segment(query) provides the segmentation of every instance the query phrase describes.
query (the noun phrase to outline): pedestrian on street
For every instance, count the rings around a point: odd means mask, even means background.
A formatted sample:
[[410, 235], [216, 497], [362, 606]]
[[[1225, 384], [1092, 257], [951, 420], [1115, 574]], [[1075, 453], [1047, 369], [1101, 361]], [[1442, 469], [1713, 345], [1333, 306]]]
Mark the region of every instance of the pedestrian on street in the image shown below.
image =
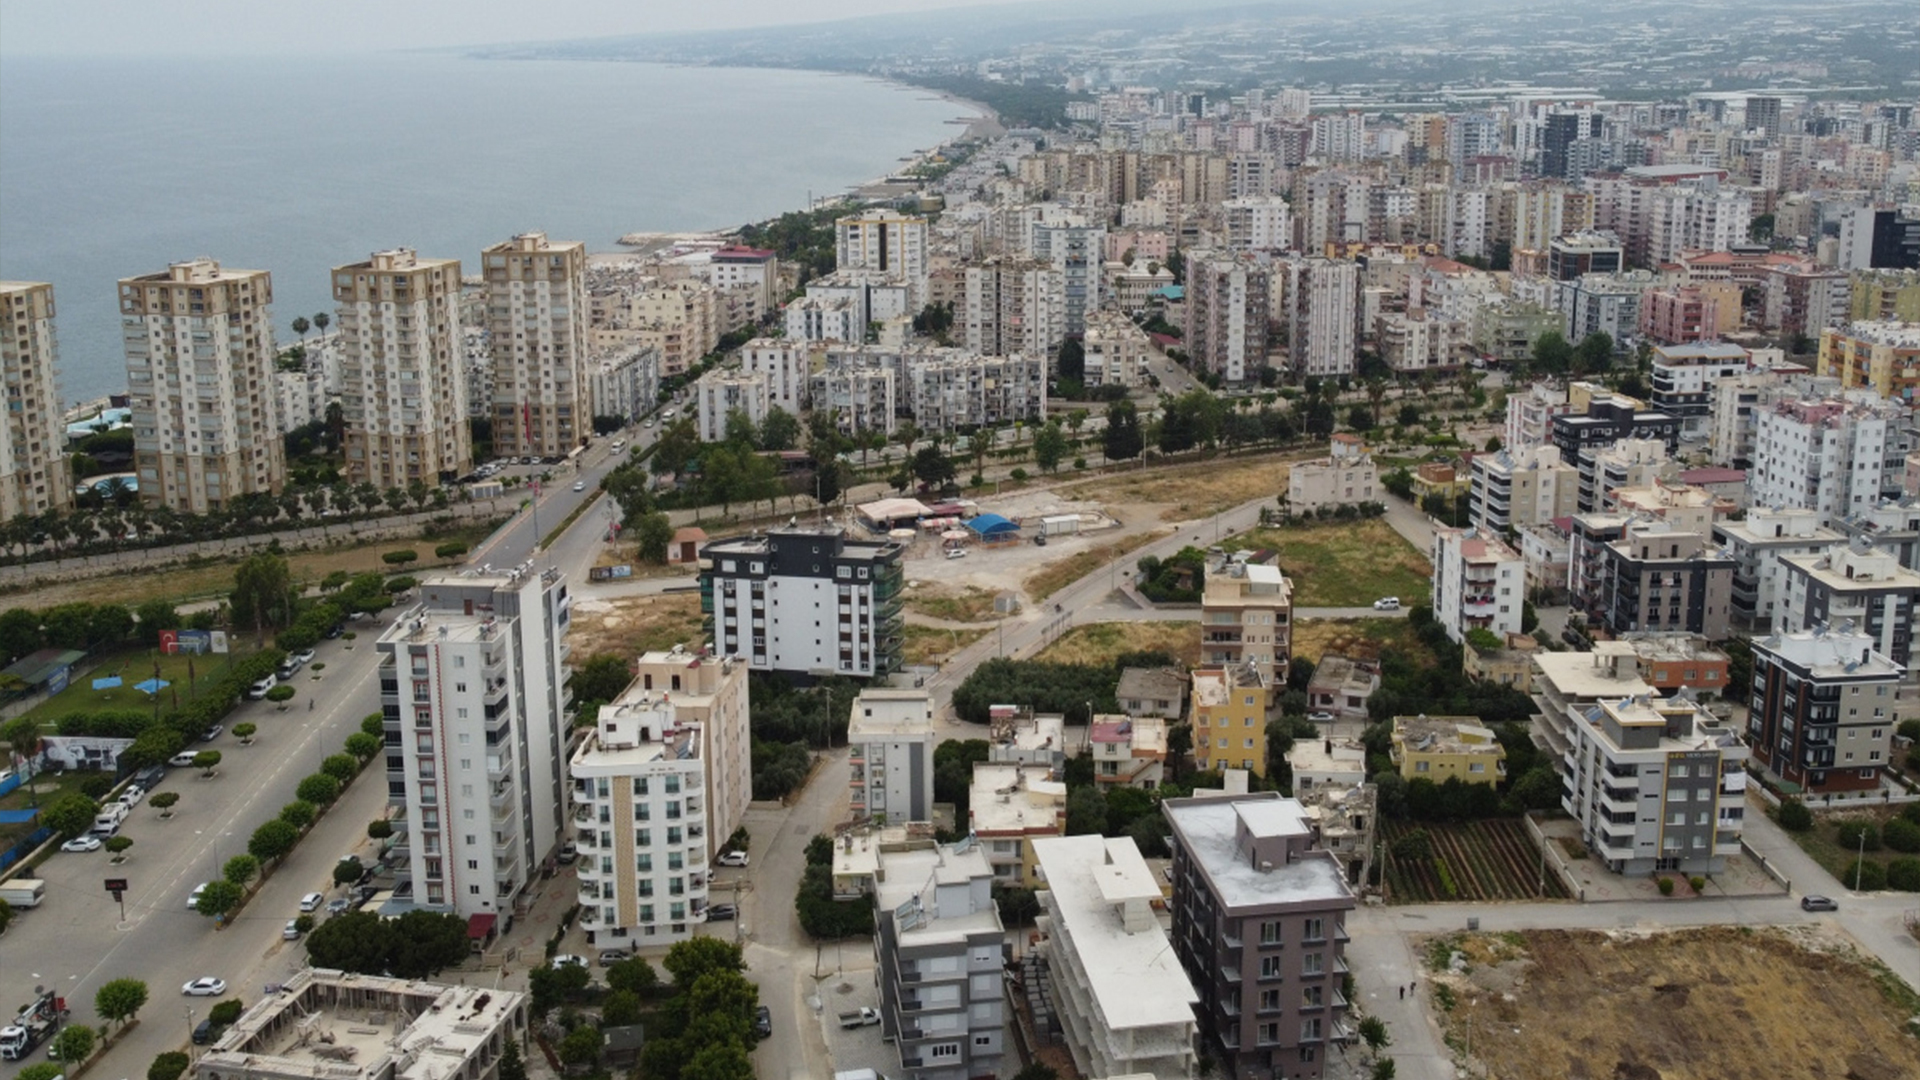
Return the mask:
[[1416, 982], [1410, 982], [1408, 985], [1408, 993], [1411, 994], [1415, 993], [1416, 989]]
[[1406, 987], [1399, 987], [1399, 995], [1400, 999], [1404, 1001], [1406, 994]]

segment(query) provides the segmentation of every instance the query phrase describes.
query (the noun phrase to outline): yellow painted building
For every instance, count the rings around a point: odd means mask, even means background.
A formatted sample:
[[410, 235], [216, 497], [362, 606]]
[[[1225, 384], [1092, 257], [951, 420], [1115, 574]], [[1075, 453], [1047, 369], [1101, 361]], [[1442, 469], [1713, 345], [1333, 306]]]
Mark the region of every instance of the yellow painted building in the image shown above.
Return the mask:
[[1505, 750], [1493, 732], [1476, 717], [1430, 717], [1421, 715], [1394, 717], [1390, 757], [1404, 779], [1425, 778], [1439, 784], [1450, 777], [1458, 777], [1462, 782], [1496, 784], [1506, 778]]
[[1854, 322], [1845, 327], [1824, 329], [1821, 334], [1816, 375], [1839, 377], [1843, 388], [1869, 388], [1880, 397], [1911, 402], [1920, 394], [1920, 325], [1887, 321]]
[[1266, 723], [1275, 688], [1255, 665], [1234, 665], [1196, 668], [1191, 674], [1190, 715], [1194, 756], [1201, 771], [1241, 767], [1263, 777], [1267, 774]]

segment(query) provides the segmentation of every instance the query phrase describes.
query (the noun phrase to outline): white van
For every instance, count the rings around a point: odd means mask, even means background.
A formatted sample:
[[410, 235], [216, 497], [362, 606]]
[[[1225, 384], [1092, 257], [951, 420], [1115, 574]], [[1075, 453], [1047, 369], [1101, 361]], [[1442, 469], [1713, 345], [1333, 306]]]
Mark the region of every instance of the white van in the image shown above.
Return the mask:
[[105, 838], [116, 835], [118, 830], [128, 813], [128, 807], [122, 803], [114, 803], [103, 808], [96, 816], [91, 831], [92, 835]]

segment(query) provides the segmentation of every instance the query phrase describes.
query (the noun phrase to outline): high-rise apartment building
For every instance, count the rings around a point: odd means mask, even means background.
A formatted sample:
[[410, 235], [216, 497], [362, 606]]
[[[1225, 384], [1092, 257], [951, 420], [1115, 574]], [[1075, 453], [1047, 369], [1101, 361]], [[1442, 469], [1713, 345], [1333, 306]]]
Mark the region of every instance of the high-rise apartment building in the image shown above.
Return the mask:
[[1104, 226], [1079, 223], [1041, 223], [1034, 224], [1031, 232], [1030, 250], [1033, 257], [1050, 265], [1061, 275], [1062, 289], [1061, 321], [1063, 333], [1074, 337], [1084, 333], [1088, 316], [1101, 307], [1106, 230]]
[[461, 280], [459, 260], [420, 258], [408, 248], [373, 253], [368, 261], [335, 267], [331, 278], [338, 313], [347, 480], [371, 484], [383, 491], [417, 483], [436, 486], [471, 472], [473, 466], [460, 312]]
[[883, 676], [900, 666], [903, 618], [903, 546], [888, 540], [854, 540], [837, 527], [822, 528], [791, 527], [711, 542], [700, 551], [702, 610], [712, 619], [712, 638], [720, 655], [746, 658], [752, 670], [772, 671], [799, 678], [834, 675], [861, 677]]
[[1892, 760], [1894, 731], [1908, 713], [1901, 708], [1900, 686], [1906, 669], [1878, 651], [1876, 638], [1843, 625], [1825, 629], [1777, 634], [1752, 641], [1753, 665], [1748, 734], [1754, 757], [1778, 777], [1811, 795], [1876, 791], [1880, 787], [1882, 770]]
[[836, 265], [838, 270], [864, 270], [903, 276], [908, 285], [911, 310], [918, 311], [926, 296], [928, 271], [928, 225], [924, 218], [882, 208], [871, 208], [836, 220]]
[[1471, 464], [1472, 476], [1469, 500], [1470, 525], [1484, 535], [1503, 537], [1516, 530], [1548, 524], [1557, 518], [1571, 516], [1577, 508], [1579, 470], [1562, 462], [1558, 448], [1552, 446], [1536, 446], [1516, 452], [1505, 450], [1475, 456]]
[[406, 872], [415, 904], [464, 916], [510, 912], [558, 845], [563, 824], [567, 689], [564, 638], [570, 619], [569, 591], [557, 570], [537, 570], [530, 564], [502, 573], [430, 576], [419, 587], [419, 598], [378, 639], [381, 704], [386, 734], [389, 802], [405, 812], [410, 858]]
[[855, 818], [870, 817], [894, 824], [933, 821], [933, 752], [937, 741], [930, 695], [927, 691], [869, 688], [854, 699], [848, 730], [851, 764], [851, 811]]
[[1894, 552], [1878, 547], [1867, 536], [1855, 536], [1846, 544], [1834, 546], [1817, 555], [1783, 556], [1785, 596], [1781, 612], [1774, 625], [1775, 632], [1787, 633], [1808, 630], [1851, 628], [1872, 638], [1873, 648], [1903, 667], [1911, 666], [1916, 610], [1920, 608], [1920, 573], [1901, 566]]
[[1280, 265], [1286, 273], [1284, 315], [1288, 330], [1288, 348], [1291, 365], [1298, 374], [1326, 377], [1352, 374], [1357, 358], [1359, 280], [1358, 267], [1352, 260], [1312, 257], [1284, 260]]
[[747, 678], [744, 665], [733, 660], [693, 654], [677, 646], [670, 652], [650, 652], [640, 659], [641, 674], [614, 701], [600, 708], [594, 732], [576, 749], [569, 764], [583, 927], [598, 946], [665, 946], [689, 937], [706, 916], [712, 859], [737, 826], [750, 794]]
[[1755, 410], [1752, 464], [1748, 476], [1752, 504], [1812, 508], [1826, 525], [1899, 496], [1905, 456], [1914, 446], [1910, 409], [1902, 402], [1858, 400], [1858, 391], [1852, 399], [1789, 398]]
[[1521, 555], [1498, 538], [1473, 530], [1443, 527], [1435, 527], [1432, 554], [1433, 617], [1454, 641], [1463, 643], [1469, 630], [1484, 629], [1504, 640], [1507, 634], [1520, 632], [1527, 577]]
[[492, 408], [494, 449], [505, 456], [564, 457], [582, 444], [591, 431], [590, 394], [586, 372], [588, 303], [585, 287], [586, 246], [581, 242], [549, 241], [544, 233], [527, 233], [483, 250], [482, 261], [487, 293], [487, 316], [494, 371]]
[[1845, 539], [1840, 533], [1821, 525], [1818, 513], [1804, 507], [1752, 506], [1743, 520], [1723, 520], [1712, 524], [1713, 539], [1734, 561], [1731, 617], [1736, 626], [1765, 634], [1784, 608], [1785, 588], [1784, 556], [1817, 556]]
[[1859, 321], [1840, 329], [1828, 328], [1821, 332], [1816, 375], [1838, 377], [1842, 387], [1871, 389], [1879, 397], [1911, 403], [1920, 397], [1920, 327], [1910, 322], [1884, 321]]
[[702, 442], [719, 442], [727, 439], [730, 420], [737, 414], [756, 428], [766, 420], [770, 407], [767, 381], [758, 374], [731, 369], [717, 368], [701, 376], [694, 384], [698, 435]]
[[1239, 1080], [1320, 1080], [1336, 1047], [1352, 1037], [1346, 1023], [1349, 1004], [1342, 992], [1342, 976], [1347, 974], [1345, 917], [1357, 904], [1338, 859], [1320, 848], [1304, 805], [1274, 792], [1170, 799], [1161, 808], [1171, 827], [1172, 946], [1200, 998], [1195, 1007], [1199, 1033], [1223, 1075]]
[[980, 844], [968, 839], [956, 845], [881, 851], [873, 890], [877, 905], [874, 947], [885, 1037], [896, 1045], [906, 1080], [957, 1080], [1008, 1073], [1002, 1066], [1008, 1020], [1003, 973], [1010, 952], [992, 891], [994, 875]]
[[1278, 195], [1266, 195], [1227, 200], [1221, 207], [1225, 222], [1226, 247], [1235, 251], [1283, 251], [1293, 248], [1293, 222], [1290, 208], [1285, 198]]
[[52, 285], [45, 283], [0, 281], [0, 379], [5, 380], [9, 408], [0, 411], [0, 521], [66, 507], [73, 499], [65, 448], [66, 439], [56, 380], [58, 356], [54, 327], [55, 309]]
[[1278, 566], [1231, 562], [1209, 570], [1206, 579], [1200, 631], [1202, 663], [1224, 667], [1251, 665], [1257, 667], [1270, 685], [1285, 685], [1291, 658], [1291, 586]]
[[198, 514], [222, 507], [240, 495], [275, 492], [285, 480], [284, 448], [279, 421], [273, 335], [268, 307], [273, 295], [268, 271], [227, 269], [209, 258], [177, 263], [158, 273], [120, 280], [119, 298], [135, 443], [135, 465], [142, 502]]
[[1587, 231], [1553, 237], [1548, 244], [1547, 276], [1553, 281], [1572, 281], [1590, 273], [1616, 273], [1624, 269], [1624, 251], [1620, 240], [1610, 233]]
[[1191, 358], [1199, 369], [1215, 373], [1225, 382], [1241, 383], [1258, 377], [1258, 369], [1265, 366], [1270, 294], [1269, 271], [1265, 266], [1240, 258], [1197, 259], [1189, 268], [1186, 338]]
[[1246, 663], [1197, 667], [1190, 674], [1189, 717], [1193, 733], [1193, 753], [1201, 771], [1244, 769], [1263, 777], [1268, 774], [1266, 726], [1270, 710], [1283, 683], [1275, 684], [1258, 664]]
[[1062, 272], [1049, 263], [1031, 259], [992, 257], [965, 270], [965, 300], [959, 315], [966, 349], [983, 356], [1005, 356], [1017, 353], [1051, 358], [1067, 333], [1065, 281]]

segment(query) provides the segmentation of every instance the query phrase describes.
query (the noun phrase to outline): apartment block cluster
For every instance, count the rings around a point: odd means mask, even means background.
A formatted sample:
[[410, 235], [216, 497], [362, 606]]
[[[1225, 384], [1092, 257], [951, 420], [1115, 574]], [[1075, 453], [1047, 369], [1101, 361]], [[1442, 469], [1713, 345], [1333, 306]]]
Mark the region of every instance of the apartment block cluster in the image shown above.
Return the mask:
[[[1036, 1039], [1065, 1048], [1084, 1076], [1193, 1077], [1203, 1056], [1228, 1065], [1224, 1075], [1318, 1077], [1351, 1034], [1343, 992], [1345, 924], [1372, 843], [1355, 839], [1372, 806], [1327, 813], [1339, 800], [1247, 792], [1246, 772], [1232, 770], [1227, 788], [1164, 802], [1173, 857], [1157, 872], [1131, 839], [1065, 834], [1064, 719], [1005, 705], [991, 710], [988, 760], [975, 764], [967, 823], [943, 822], [933, 801], [931, 697], [923, 690], [868, 690], [856, 698], [849, 726], [852, 821], [836, 838], [832, 875], [836, 896], [872, 896], [878, 911], [875, 949], [881, 1020], [905, 1075], [917, 1079], [987, 1075], [1001, 1065], [1014, 1009], [1027, 1010]], [[1087, 733], [1099, 784], [1152, 787], [1166, 759], [1166, 712], [1178, 710], [1184, 677], [1140, 670], [1123, 679], [1122, 699], [1138, 692], [1137, 715], [1096, 716]], [[1041, 905], [1035, 947], [1015, 960], [991, 897], [997, 885], [1033, 887]], [[942, 825], [967, 834], [958, 844], [938, 844], [931, 834]], [[1351, 799], [1353, 786], [1326, 778], [1321, 787]], [[1025, 1000], [1007, 1000], [1008, 985]]]

